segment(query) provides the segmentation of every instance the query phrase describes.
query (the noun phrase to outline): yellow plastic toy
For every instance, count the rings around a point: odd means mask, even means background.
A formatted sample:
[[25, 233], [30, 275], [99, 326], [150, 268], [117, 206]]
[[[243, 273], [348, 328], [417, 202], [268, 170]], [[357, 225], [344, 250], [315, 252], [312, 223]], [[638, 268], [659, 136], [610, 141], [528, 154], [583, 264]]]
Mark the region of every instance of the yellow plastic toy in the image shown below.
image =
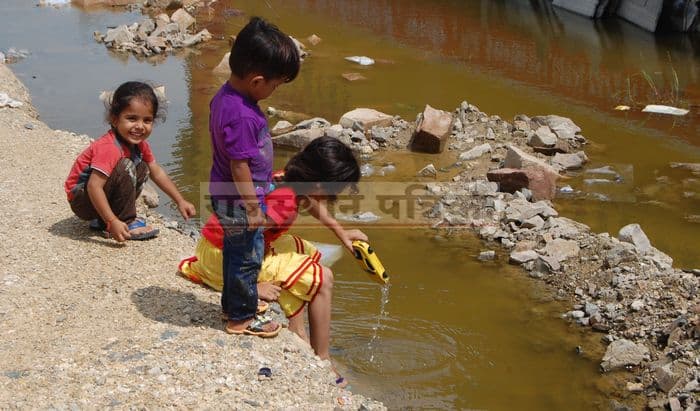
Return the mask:
[[370, 274], [372, 279], [382, 285], [387, 284], [389, 280], [389, 277], [385, 269], [373, 249], [366, 241], [356, 240], [351, 243], [354, 251], [354, 255], [361, 267]]

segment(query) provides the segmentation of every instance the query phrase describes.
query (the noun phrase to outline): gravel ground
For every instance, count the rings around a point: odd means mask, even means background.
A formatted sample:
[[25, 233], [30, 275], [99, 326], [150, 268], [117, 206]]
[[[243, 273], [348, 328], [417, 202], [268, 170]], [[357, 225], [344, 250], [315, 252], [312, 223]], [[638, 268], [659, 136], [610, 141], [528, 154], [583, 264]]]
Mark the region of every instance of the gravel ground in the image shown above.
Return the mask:
[[[178, 277], [175, 267], [180, 258], [191, 254], [195, 243], [187, 236], [163, 227], [158, 216], [148, 217], [162, 231], [158, 239], [121, 245], [89, 232], [86, 223], [73, 216], [64, 196], [63, 182], [75, 157], [90, 142], [88, 137], [51, 129], [39, 120], [27, 91], [7, 66], [0, 64], [0, 91], [25, 104], [19, 108], [0, 108], [0, 139], [2, 164], [0, 180], [2, 256], [4, 263], [0, 269], [0, 358], [0, 409], [23, 408], [218, 408], [383, 409], [382, 405], [334, 386], [330, 365], [314, 356], [310, 348], [286, 329], [275, 339], [266, 340], [254, 337], [234, 337], [223, 333], [219, 318], [219, 295]], [[258, 381], [257, 372], [261, 366], [271, 367], [273, 375], [270, 380]]]

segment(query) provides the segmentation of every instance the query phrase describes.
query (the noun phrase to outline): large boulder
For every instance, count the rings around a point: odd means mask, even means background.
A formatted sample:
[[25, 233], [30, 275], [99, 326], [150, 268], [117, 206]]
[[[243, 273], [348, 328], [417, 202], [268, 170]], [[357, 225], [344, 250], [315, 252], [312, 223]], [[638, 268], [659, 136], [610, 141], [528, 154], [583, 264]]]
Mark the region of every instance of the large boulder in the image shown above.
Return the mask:
[[359, 129], [364, 131], [370, 129], [374, 126], [387, 127], [392, 124], [393, 117], [389, 115], [373, 109], [365, 108], [358, 108], [344, 114], [338, 123], [345, 128]]
[[452, 114], [444, 111], [435, 109], [427, 104], [417, 123], [416, 129], [411, 142], [411, 148], [416, 151], [431, 153], [441, 153], [444, 149], [451, 132], [453, 118]]

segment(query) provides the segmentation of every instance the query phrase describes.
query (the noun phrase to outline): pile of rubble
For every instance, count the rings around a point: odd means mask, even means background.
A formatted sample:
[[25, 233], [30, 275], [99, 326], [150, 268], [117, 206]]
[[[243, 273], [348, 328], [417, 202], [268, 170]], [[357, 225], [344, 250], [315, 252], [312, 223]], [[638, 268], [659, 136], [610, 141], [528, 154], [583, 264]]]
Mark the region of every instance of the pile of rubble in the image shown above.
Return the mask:
[[139, 56], [149, 57], [155, 55], [171, 52], [175, 49], [190, 47], [202, 42], [209, 41], [212, 37], [208, 30], [204, 29], [192, 35], [190, 30], [195, 24], [195, 19], [183, 9], [178, 9], [169, 16], [164, 13], [160, 14], [153, 19], [147, 18], [140, 23], [136, 22], [128, 26], [124, 25], [108, 30], [106, 34], [95, 32], [93, 37], [99, 42], [104, 43], [106, 47], [116, 50], [129, 52]]
[[[572, 309], [564, 317], [602, 334], [607, 349], [601, 363], [602, 372], [628, 371], [626, 390], [633, 394], [644, 394], [649, 408], [695, 409], [700, 391], [700, 359], [697, 342], [700, 338], [700, 270], [681, 270], [672, 267], [673, 259], [654, 247], [638, 224], [630, 224], [621, 228], [617, 236], [593, 233], [586, 225], [560, 216], [549, 201], [557, 191], [556, 182], [562, 172], [583, 167], [587, 156], [579, 149], [586, 140], [571, 120], [556, 116], [535, 117], [517, 116], [511, 124], [495, 116], [488, 116], [469, 104], [465, 103], [455, 111], [451, 149], [466, 151], [458, 156], [465, 170], [448, 183], [431, 183], [427, 185], [428, 192], [439, 199], [425, 215], [435, 220], [435, 226], [451, 231], [464, 228], [472, 229], [489, 244], [498, 244], [509, 251], [509, 262], [522, 266], [532, 277], [541, 279], [550, 284], [561, 298], [573, 300]], [[490, 249], [479, 256], [481, 260], [494, 259], [497, 253]]]
[[[626, 383], [617, 394], [624, 402], [645, 403], [649, 408], [694, 409], [700, 396], [700, 359], [697, 342], [700, 338], [700, 270], [681, 270], [673, 267], [673, 259], [654, 247], [638, 224], [628, 224], [615, 236], [593, 233], [588, 226], [560, 215], [549, 200], [564, 190], [556, 186], [562, 174], [583, 168], [588, 159], [582, 148], [587, 142], [579, 127], [569, 119], [557, 116], [516, 116], [512, 123], [481, 112], [477, 107], [464, 102], [452, 113], [427, 107], [414, 123], [369, 109], [357, 109], [347, 113], [335, 125], [319, 117], [296, 122], [279, 121], [272, 131], [275, 144], [299, 148], [323, 134], [339, 138], [365, 156], [382, 149], [409, 149], [438, 153], [447, 149], [458, 153], [455, 167], [463, 169], [450, 182], [427, 183], [425, 197], [436, 201], [424, 201], [425, 216], [433, 221], [433, 226], [448, 233], [470, 229], [491, 245], [497, 244], [507, 250], [509, 262], [523, 267], [531, 277], [546, 281], [561, 299], [572, 301], [572, 307], [563, 317], [602, 335], [602, 341], [607, 345], [600, 367], [603, 373], [616, 373]], [[482, 252], [478, 259], [486, 261], [498, 258], [494, 249]], [[418, 176], [438, 177], [438, 170], [428, 165]], [[684, 164], [682, 168], [694, 172], [696, 168]], [[279, 115], [273, 108], [268, 114]]]

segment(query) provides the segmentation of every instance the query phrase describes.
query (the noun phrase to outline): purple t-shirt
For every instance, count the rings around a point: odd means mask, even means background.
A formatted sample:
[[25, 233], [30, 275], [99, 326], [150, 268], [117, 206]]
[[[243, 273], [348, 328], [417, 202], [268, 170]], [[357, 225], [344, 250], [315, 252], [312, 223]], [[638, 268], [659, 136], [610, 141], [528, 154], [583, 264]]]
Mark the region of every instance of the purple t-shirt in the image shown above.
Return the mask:
[[260, 203], [263, 204], [265, 194], [269, 191], [273, 164], [273, 149], [266, 118], [256, 103], [243, 96], [226, 82], [212, 99], [210, 105], [210, 133], [212, 145], [213, 162], [210, 175], [210, 193], [215, 199], [229, 198], [238, 194], [232, 177], [230, 164], [231, 160], [247, 160]]

